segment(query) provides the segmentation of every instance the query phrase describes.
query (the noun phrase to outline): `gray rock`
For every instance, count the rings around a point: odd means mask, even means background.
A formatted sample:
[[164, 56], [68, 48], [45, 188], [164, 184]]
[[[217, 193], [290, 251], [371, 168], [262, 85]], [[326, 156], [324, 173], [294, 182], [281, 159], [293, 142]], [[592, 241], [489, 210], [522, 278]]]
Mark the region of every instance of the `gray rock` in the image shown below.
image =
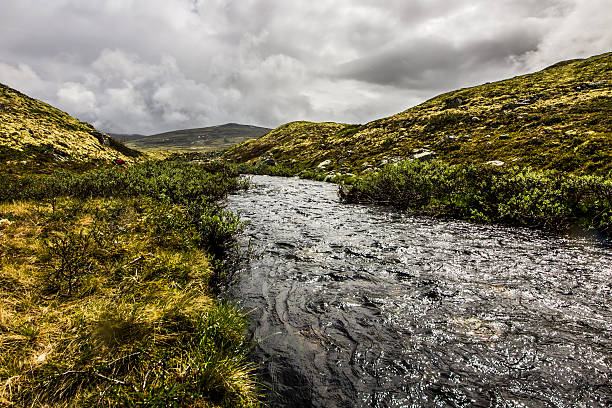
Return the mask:
[[500, 167], [505, 166], [505, 162], [497, 160], [492, 160], [494, 161], [489, 161], [485, 163], [487, 165], [496, 167]]
[[272, 153], [268, 152], [262, 156], [258, 159], [257, 164], [260, 164], [270, 166], [275, 166], [276, 162]]
[[318, 164], [316, 168], [319, 170], [323, 171], [331, 164], [331, 160], [326, 160]]
[[435, 159], [437, 155], [435, 152], [431, 151], [424, 151], [420, 153], [419, 153], [412, 155], [415, 160], [426, 162], [424, 161], [429, 161]]

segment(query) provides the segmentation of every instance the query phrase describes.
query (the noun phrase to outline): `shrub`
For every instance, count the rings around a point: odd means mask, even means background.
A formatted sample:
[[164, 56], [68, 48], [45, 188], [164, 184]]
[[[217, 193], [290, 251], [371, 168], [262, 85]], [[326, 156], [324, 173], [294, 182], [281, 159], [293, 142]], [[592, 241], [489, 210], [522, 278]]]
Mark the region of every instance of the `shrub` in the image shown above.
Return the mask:
[[403, 209], [425, 214], [449, 216], [477, 221], [496, 222], [514, 225], [533, 226], [561, 230], [576, 224], [595, 229], [610, 235], [610, 215], [612, 211], [612, 181], [594, 176], [580, 176], [551, 171], [536, 171], [516, 167], [507, 169], [483, 165], [469, 165], [457, 166], [436, 162], [423, 163], [414, 161], [407, 161], [396, 165], [387, 166], [377, 173], [362, 178], [351, 188], [344, 187], [340, 192], [343, 199], [350, 202], [377, 202], [384, 203]]

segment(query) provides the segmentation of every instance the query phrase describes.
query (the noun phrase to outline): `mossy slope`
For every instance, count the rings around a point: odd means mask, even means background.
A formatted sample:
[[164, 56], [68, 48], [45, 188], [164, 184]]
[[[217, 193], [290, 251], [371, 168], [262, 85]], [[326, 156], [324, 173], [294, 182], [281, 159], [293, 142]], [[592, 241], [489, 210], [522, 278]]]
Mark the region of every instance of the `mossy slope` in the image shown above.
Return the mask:
[[326, 169], [338, 172], [360, 172], [383, 164], [409, 158], [424, 151], [448, 163], [485, 163], [489, 161], [501, 161], [508, 165], [515, 165], [540, 169], [553, 169], [582, 174], [609, 175], [612, 167], [612, 52], [585, 59], [565, 61], [535, 73], [442, 94], [419, 105], [398, 114], [363, 125], [297, 122], [281, 126], [262, 138], [233, 147], [224, 154], [225, 159], [254, 163], [263, 156], [272, 156], [277, 164], [301, 169], [314, 167], [323, 160], [331, 160]]
[[140, 154], [115, 141], [107, 135], [96, 130], [92, 125], [82, 122], [63, 112], [45, 103], [27, 96], [7, 86], [0, 84], [0, 162], [5, 163], [12, 160], [60, 161], [84, 161], [121, 159], [129, 161]]

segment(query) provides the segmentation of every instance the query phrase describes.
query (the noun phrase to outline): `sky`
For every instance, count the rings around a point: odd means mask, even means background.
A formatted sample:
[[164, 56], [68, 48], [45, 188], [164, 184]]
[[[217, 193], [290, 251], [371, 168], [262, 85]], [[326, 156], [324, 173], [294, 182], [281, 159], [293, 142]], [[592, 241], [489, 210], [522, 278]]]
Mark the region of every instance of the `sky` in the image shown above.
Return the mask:
[[271, 127], [295, 120], [364, 123], [402, 111], [443, 92], [532, 72], [562, 60], [591, 56], [612, 50], [612, 0], [0, 0], [0, 82], [57, 107], [106, 132], [152, 134], [170, 130], [208, 126], [232, 122]]

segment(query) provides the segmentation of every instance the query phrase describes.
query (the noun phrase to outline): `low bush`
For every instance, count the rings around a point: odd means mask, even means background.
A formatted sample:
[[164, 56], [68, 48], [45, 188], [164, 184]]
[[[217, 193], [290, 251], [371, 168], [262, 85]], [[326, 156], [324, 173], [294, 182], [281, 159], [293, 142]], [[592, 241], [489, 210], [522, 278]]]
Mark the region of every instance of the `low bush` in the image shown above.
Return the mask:
[[600, 231], [608, 236], [612, 235], [612, 224], [610, 218], [612, 211], [612, 180], [591, 176], [581, 176], [551, 171], [537, 171], [521, 168], [502, 168], [485, 165], [450, 165], [437, 161], [426, 163], [407, 161], [396, 165], [389, 165], [376, 173], [362, 178], [351, 187], [343, 187], [340, 192], [344, 200], [350, 202], [376, 202], [388, 204], [398, 208], [424, 214], [454, 217], [476, 221], [538, 227], [561, 230], [577, 225]]
[[49, 175], [28, 174], [24, 175], [11, 175], [0, 172], [0, 182], [3, 186], [0, 195], [0, 201], [27, 199], [41, 200], [67, 196], [83, 199], [97, 197], [125, 197], [144, 196], [184, 204], [196, 200], [206, 199], [213, 201], [224, 197], [230, 191], [243, 187], [242, 183], [235, 177], [237, 173], [228, 166], [218, 168], [213, 172], [198, 164], [183, 162], [147, 162], [125, 168], [116, 166], [98, 168], [81, 173], [66, 171], [57, 171]]

